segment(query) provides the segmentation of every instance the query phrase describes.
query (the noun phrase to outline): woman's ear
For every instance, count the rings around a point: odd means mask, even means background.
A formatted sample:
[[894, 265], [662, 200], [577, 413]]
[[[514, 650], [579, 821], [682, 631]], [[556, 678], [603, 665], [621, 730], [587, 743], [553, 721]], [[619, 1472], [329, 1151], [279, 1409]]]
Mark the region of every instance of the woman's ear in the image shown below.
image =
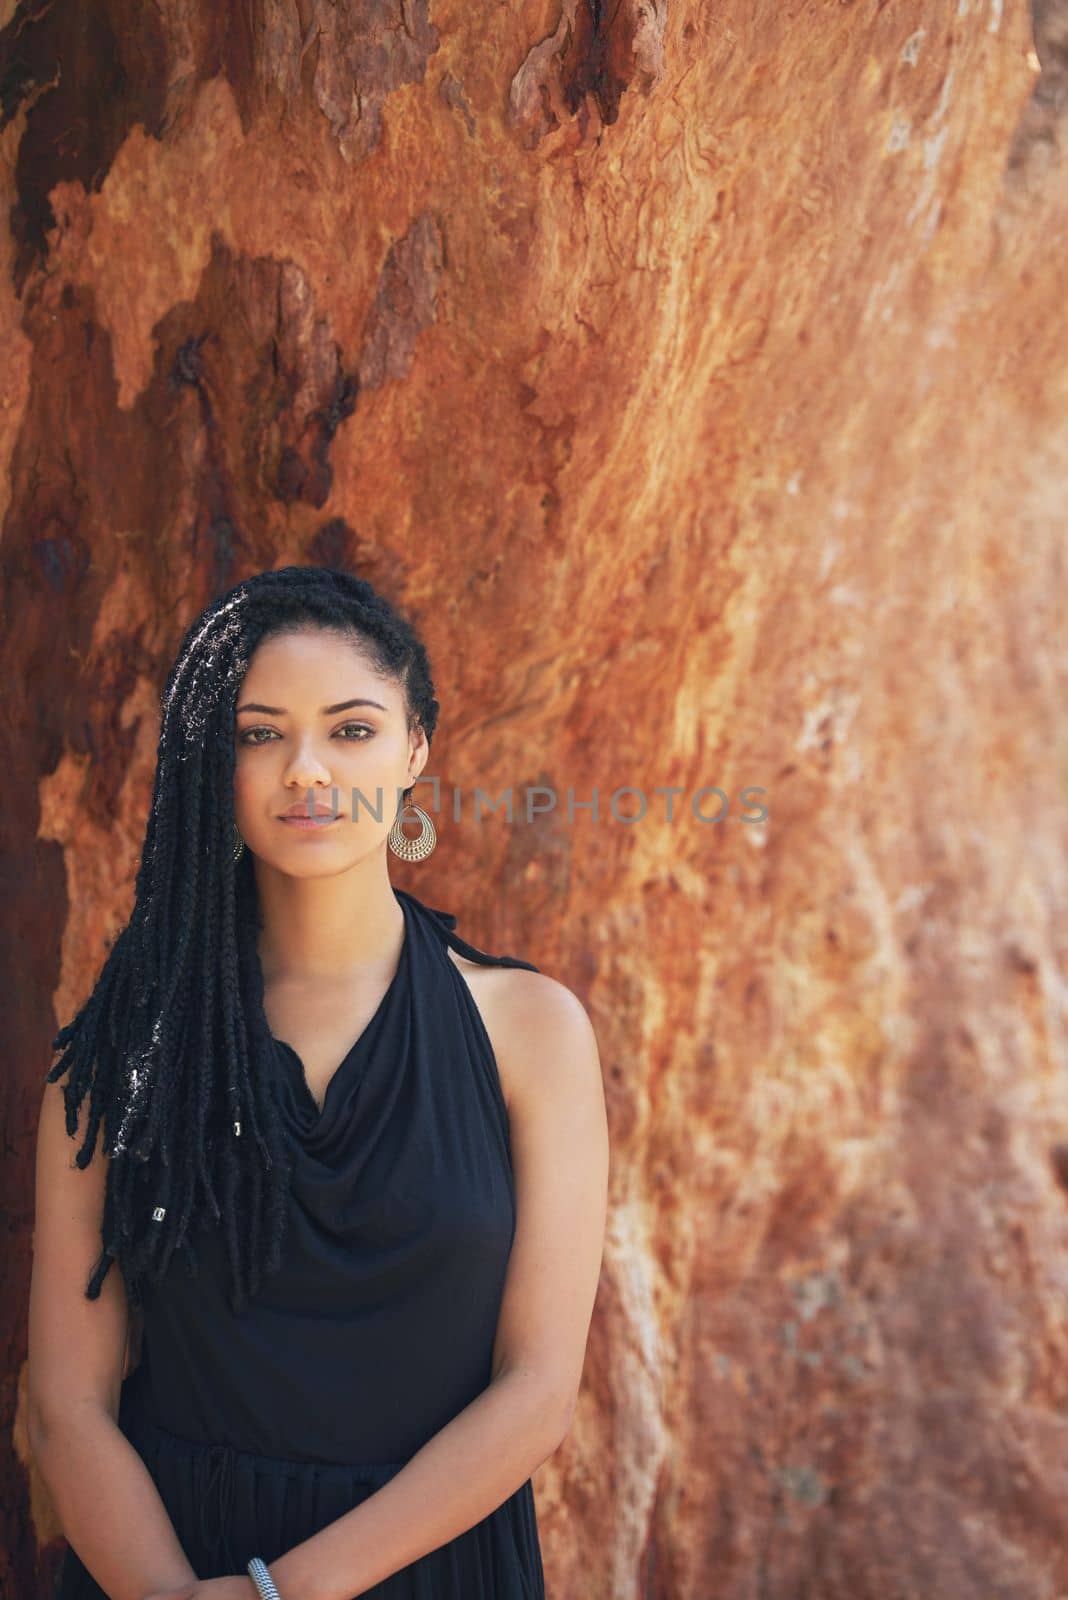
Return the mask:
[[429, 758], [429, 745], [421, 725], [417, 725], [410, 741], [409, 782], [414, 782], [420, 775], [424, 769]]

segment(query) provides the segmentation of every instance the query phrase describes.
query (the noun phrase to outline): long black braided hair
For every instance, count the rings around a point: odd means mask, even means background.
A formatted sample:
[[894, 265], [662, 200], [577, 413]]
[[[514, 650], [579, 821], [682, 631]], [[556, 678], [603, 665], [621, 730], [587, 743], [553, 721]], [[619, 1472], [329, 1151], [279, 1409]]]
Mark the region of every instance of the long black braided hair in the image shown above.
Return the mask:
[[108, 1167], [99, 1256], [84, 1293], [95, 1300], [113, 1260], [118, 1259], [132, 1310], [143, 1306], [143, 1284], [160, 1279], [176, 1251], [185, 1253], [192, 1273], [199, 1268], [193, 1236], [201, 1225], [222, 1224], [229, 1264], [231, 1305], [238, 1312], [280, 1260], [290, 1165], [267, 1063], [271, 1047], [256, 940], [262, 923], [249, 851], [233, 862], [233, 788], [236, 698], [254, 652], [265, 637], [310, 624], [358, 641], [377, 669], [394, 678], [403, 692], [409, 729], [420, 723], [429, 743], [439, 715], [427, 653], [411, 624], [365, 580], [328, 567], [286, 567], [252, 576], [209, 605], [187, 630], [163, 691], [154, 789], [129, 920], [114, 942], [87, 1002], [52, 1042], [63, 1054], [45, 1081], [70, 1073], [63, 1089], [68, 1135], [76, 1135], [80, 1103], [89, 1091], [88, 1127], [75, 1159], [81, 1169], [91, 1161], [101, 1120]]

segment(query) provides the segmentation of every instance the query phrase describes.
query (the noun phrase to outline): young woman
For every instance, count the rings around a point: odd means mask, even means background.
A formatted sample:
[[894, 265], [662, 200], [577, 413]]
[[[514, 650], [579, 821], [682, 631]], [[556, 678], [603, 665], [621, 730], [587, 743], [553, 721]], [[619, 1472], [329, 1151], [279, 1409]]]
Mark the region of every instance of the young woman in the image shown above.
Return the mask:
[[254, 576], [211, 605], [189, 629], [164, 688], [156, 780], [131, 913], [84, 1008], [56, 1037], [39, 1119], [29, 1370], [30, 1443], [68, 1540], [57, 1600], [353, 1600], [528, 1600], [545, 1595], [531, 1475], [569, 1431], [599, 1275], [607, 1199], [608, 1138], [598, 1053], [587, 1013], [572, 992], [525, 961], [482, 953], [456, 933], [456, 917], [390, 885], [386, 850], [417, 859], [434, 843], [431, 819], [415, 806], [423, 833], [409, 840], [398, 805], [425, 769], [438, 712], [426, 651], [409, 623], [364, 581], [330, 568], [287, 568]]

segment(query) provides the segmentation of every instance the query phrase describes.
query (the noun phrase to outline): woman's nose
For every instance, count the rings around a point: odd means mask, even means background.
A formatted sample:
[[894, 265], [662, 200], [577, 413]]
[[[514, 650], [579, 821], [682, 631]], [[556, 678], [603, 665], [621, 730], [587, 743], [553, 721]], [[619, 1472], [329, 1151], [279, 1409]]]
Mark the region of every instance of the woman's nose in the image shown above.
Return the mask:
[[298, 783], [302, 787], [322, 786], [329, 784], [331, 780], [330, 770], [309, 744], [297, 750], [288, 766], [286, 776], [288, 780]]

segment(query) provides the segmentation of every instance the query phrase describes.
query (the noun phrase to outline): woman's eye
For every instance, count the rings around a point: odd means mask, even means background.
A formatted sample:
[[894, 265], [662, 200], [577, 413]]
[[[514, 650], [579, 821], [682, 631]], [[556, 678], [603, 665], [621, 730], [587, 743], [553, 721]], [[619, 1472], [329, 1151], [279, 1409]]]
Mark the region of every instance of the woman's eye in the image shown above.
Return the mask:
[[[272, 740], [275, 736], [274, 730], [263, 727], [255, 727], [244, 730], [238, 738], [242, 744], [251, 745], [259, 745]], [[375, 730], [367, 725], [356, 723], [347, 723], [337, 730], [338, 734], [348, 734], [354, 731], [370, 738]], [[365, 738], [346, 738], [342, 742], [365, 742]], [[268, 735], [267, 739], [260, 739], [254, 736], [260, 734]]]

